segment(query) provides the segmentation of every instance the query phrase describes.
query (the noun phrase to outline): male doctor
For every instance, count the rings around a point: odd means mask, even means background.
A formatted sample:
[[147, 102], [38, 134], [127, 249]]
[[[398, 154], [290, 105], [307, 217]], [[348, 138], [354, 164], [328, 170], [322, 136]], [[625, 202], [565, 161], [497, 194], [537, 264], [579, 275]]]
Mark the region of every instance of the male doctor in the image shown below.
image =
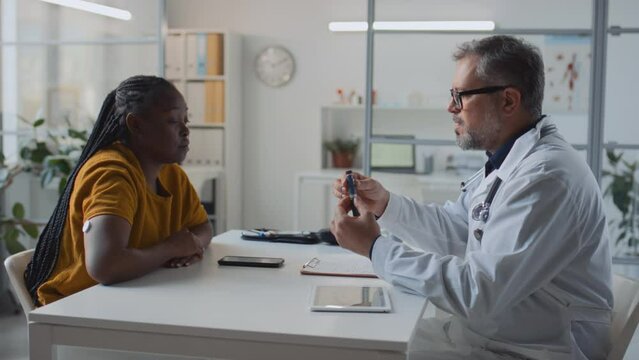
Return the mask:
[[[463, 184], [458, 200], [444, 205], [420, 204], [409, 198], [390, 193], [375, 179], [358, 174], [354, 174], [357, 193], [354, 201], [362, 216], [351, 217], [344, 176], [335, 182], [334, 193], [341, 198], [330, 227], [342, 247], [370, 258], [378, 276], [406, 291], [423, 295], [439, 308], [454, 315], [440, 325], [439, 336], [430, 329], [417, 331], [423, 337], [432, 336], [430, 345], [424, 346], [426, 359], [444, 342], [444, 348], [461, 350], [469, 343], [472, 349], [465, 352], [471, 358], [604, 359], [609, 349], [609, 331], [613, 301], [611, 289], [611, 263], [605, 218], [599, 187], [584, 159], [562, 138], [554, 124], [541, 113], [544, 85], [544, 65], [538, 49], [522, 40], [507, 36], [495, 36], [462, 44], [454, 55], [456, 67], [448, 110], [452, 115], [458, 145], [463, 149], [483, 149], [488, 157], [485, 167]], [[389, 235], [380, 234], [380, 226], [387, 230]]]

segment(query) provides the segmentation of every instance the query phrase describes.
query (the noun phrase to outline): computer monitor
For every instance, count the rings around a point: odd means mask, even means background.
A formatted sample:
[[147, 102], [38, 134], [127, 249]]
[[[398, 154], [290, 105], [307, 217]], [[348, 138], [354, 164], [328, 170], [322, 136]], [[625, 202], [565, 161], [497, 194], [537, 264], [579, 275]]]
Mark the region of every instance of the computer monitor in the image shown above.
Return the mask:
[[[415, 144], [378, 143], [371, 143], [371, 170], [375, 171], [398, 172], [402, 172], [411, 173], [415, 172]], [[385, 138], [394, 139], [414, 139], [414, 136], [404, 135], [393, 135], [391, 136], [385, 136]]]

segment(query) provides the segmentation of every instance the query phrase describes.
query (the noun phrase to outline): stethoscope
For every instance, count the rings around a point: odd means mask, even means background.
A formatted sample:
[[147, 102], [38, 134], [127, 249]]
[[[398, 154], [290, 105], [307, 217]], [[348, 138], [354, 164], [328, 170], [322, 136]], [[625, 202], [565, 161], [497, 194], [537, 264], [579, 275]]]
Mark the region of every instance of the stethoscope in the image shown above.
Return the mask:
[[[471, 216], [474, 221], [480, 221], [485, 224], [488, 220], [490, 213], [490, 207], [497, 191], [502, 183], [502, 179], [497, 176], [491, 187], [484, 201], [474, 206], [471, 213]], [[461, 183], [461, 191], [466, 193], [469, 184], [479, 179], [483, 174], [483, 169], [482, 169], [465, 181]], [[483, 234], [483, 229], [477, 228], [472, 232], [478, 241], [481, 241]], [[549, 130], [541, 129], [541, 133], [540, 136], [543, 137], [549, 133]], [[543, 115], [534, 122], [536, 124], [547, 116]]]
[[[496, 179], [491, 186], [485, 200], [482, 202], [474, 206], [471, 212], [471, 218], [475, 221], [481, 221], [482, 223], [486, 223], [489, 217], [491, 204], [503, 180], [496, 176]], [[467, 192], [467, 186], [478, 179], [483, 175], [483, 169], [467, 180], [461, 183], [461, 192]], [[483, 234], [483, 230], [477, 227], [473, 232], [473, 234], [478, 241], [481, 241]]]
[[494, 198], [494, 197], [502, 182], [502, 181], [498, 176], [493, 183], [491, 187], [485, 200], [473, 207], [471, 214], [472, 219], [476, 221], [480, 221], [486, 223], [489, 217], [490, 211], [490, 206]]
[[[494, 182], [493, 182], [485, 200], [473, 207], [471, 214], [472, 219], [475, 221], [480, 221], [485, 224], [489, 218], [490, 212], [490, 207], [495, 195], [501, 184], [503, 182], [498, 176]], [[477, 241], [481, 241], [483, 236], [483, 231], [480, 227], [473, 230], [473, 234]]]

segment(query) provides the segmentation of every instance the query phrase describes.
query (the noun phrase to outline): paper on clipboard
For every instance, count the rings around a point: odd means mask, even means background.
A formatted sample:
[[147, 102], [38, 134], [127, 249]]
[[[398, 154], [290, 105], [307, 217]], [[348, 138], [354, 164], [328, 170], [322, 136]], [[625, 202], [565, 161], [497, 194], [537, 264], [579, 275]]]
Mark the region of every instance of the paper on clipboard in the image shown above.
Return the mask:
[[369, 259], [359, 256], [341, 256], [323, 260], [316, 257], [313, 258], [303, 265], [299, 273], [306, 275], [342, 276], [347, 277], [354, 277], [377, 278], [376, 274], [374, 273], [372, 265]]

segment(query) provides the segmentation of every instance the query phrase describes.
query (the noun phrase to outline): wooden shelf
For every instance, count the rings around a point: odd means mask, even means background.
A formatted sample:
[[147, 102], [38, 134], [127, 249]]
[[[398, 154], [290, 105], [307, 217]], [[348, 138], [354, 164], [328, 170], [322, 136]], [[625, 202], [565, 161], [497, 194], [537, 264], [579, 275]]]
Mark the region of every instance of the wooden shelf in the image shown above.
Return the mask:
[[[373, 111], [426, 111], [443, 112], [447, 112], [447, 109], [443, 107], [439, 108], [435, 107], [401, 107], [379, 106], [373, 106]], [[338, 104], [329, 105], [323, 106], [324, 109], [331, 110], [357, 110], [364, 111], [366, 108], [362, 105]]]
[[165, 75], [178, 89], [183, 95], [188, 106], [188, 115], [191, 122], [187, 125], [190, 131], [190, 150], [184, 162], [185, 168], [190, 175], [199, 178], [211, 178], [213, 173], [217, 174], [215, 199], [216, 231], [222, 232], [228, 229], [242, 227], [242, 182], [241, 85], [242, 81], [241, 56], [241, 39], [239, 35], [220, 30], [204, 29], [169, 29], [166, 37], [165, 56]]
[[190, 123], [186, 126], [190, 129], [223, 129], [225, 128], [225, 124], [224, 123], [218, 124], [196, 124]]
[[191, 77], [186, 77], [185, 80], [188, 81], [225, 81], [225, 76], [223, 75], [209, 75], [211, 76]]

